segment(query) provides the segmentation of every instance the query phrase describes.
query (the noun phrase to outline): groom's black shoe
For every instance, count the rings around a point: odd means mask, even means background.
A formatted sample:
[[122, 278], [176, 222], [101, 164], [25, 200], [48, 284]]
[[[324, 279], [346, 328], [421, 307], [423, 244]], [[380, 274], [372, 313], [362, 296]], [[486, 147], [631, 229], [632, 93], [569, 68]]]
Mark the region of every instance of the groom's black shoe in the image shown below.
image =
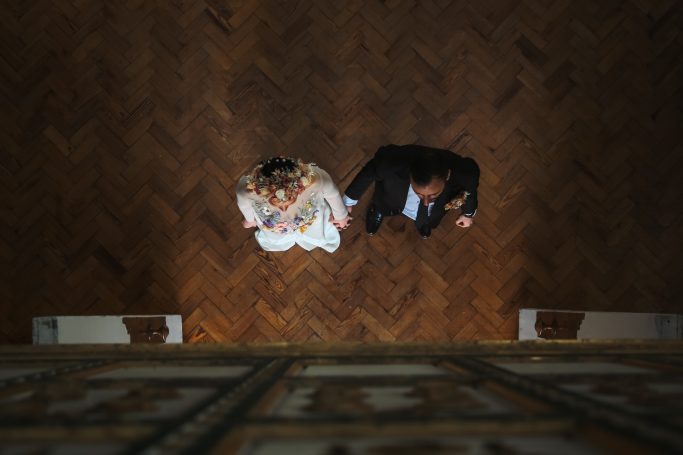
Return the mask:
[[371, 204], [366, 214], [366, 232], [371, 236], [375, 234], [378, 230], [382, 222], [383, 218], [383, 214], [377, 210], [374, 204]]
[[423, 239], [426, 239], [430, 237], [431, 235], [431, 227], [427, 224], [426, 224], [421, 227], [418, 230]]

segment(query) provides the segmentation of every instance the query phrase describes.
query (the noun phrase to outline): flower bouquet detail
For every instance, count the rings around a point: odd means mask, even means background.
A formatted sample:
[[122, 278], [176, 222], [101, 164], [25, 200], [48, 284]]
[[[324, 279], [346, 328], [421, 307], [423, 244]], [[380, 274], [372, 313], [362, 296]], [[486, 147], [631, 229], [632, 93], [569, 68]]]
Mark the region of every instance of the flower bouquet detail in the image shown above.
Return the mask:
[[444, 209], [447, 211], [453, 209], [460, 208], [465, 202], [470, 193], [466, 191], [461, 191], [456, 197], [452, 199], [447, 203], [445, 204]]
[[[250, 174], [246, 176], [246, 188], [251, 191], [268, 200], [273, 199], [284, 202], [295, 198], [309, 186], [313, 183], [315, 176], [313, 169], [314, 163], [305, 163], [300, 159], [294, 159], [282, 157], [275, 157], [258, 164]], [[294, 168], [286, 170], [277, 170], [269, 176], [262, 175], [263, 166], [267, 164], [272, 160], [276, 161], [294, 161], [296, 165]]]

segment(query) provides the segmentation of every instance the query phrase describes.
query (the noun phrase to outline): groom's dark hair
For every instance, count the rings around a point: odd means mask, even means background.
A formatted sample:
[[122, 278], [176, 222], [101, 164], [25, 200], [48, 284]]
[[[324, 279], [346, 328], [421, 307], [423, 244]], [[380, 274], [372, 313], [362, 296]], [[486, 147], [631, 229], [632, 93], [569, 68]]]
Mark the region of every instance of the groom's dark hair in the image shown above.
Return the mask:
[[430, 152], [421, 153], [410, 165], [410, 175], [413, 181], [418, 185], [425, 186], [432, 182], [435, 179], [440, 179], [445, 181], [447, 179], [449, 170], [446, 162], [441, 153], [429, 151]]

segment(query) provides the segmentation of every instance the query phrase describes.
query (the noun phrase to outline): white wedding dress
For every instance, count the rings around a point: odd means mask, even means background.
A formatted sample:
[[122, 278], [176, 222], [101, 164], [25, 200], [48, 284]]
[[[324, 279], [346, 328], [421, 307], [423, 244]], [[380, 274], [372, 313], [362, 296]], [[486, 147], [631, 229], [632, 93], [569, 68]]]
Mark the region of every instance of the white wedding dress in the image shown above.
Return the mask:
[[285, 212], [270, 204], [267, 199], [256, 194], [246, 188], [246, 176], [240, 179], [237, 186], [237, 204], [245, 219], [249, 221], [256, 221], [257, 227], [255, 237], [260, 246], [267, 251], [284, 251], [297, 244], [309, 251], [317, 247], [333, 253], [340, 245], [340, 235], [335, 226], [328, 220], [331, 212], [335, 219], [344, 219], [348, 213], [336, 186], [327, 172], [316, 166], [312, 166], [314, 173], [313, 183], [298, 196], [296, 201]]

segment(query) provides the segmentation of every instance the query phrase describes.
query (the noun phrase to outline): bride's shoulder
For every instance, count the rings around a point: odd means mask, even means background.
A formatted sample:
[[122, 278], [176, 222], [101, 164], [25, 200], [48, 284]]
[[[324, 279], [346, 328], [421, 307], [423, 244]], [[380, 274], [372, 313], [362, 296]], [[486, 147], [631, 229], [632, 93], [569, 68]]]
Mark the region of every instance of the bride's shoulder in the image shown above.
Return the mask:
[[330, 175], [325, 170], [314, 164], [311, 164], [311, 175], [314, 181], [314, 182], [323, 183], [331, 179]]
[[238, 181], [236, 185], [236, 192], [239, 197], [245, 199], [260, 199], [260, 196], [256, 194], [255, 186], [249, 176], [242, 176]]

